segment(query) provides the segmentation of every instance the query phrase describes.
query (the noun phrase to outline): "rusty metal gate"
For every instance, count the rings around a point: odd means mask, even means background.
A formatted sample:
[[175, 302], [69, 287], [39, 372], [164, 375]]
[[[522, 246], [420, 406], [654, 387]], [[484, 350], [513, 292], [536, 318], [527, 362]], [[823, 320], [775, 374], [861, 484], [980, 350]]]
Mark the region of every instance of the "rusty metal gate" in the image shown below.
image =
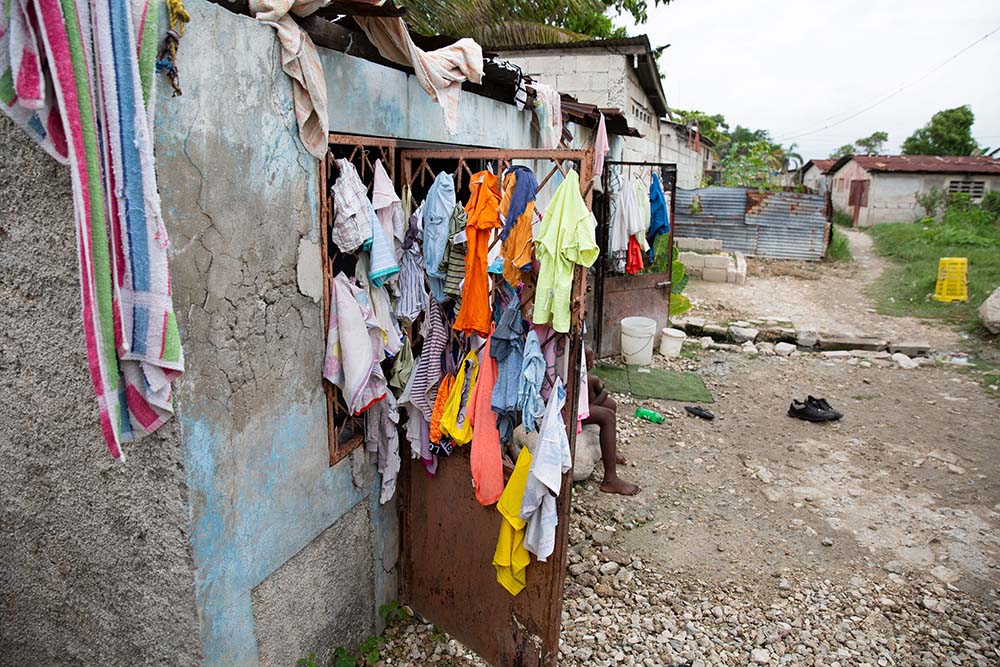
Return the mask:
[[665, 193], [669, 196], [669, 247], [673, 249], [674, 219], [674, 204], [676, 196], [677, 166], [671, 163], [649, 162], [605, 161], [602, 192], [595, 200], [594, 211], [598, 222], [597, 239], [601, 250], [600, 259], [595, 265], [595, 276], [590, 323], [593, 339], [593, 348], [597, 357], [603, 358], [621, 354], [620, 322], [624, 317], [635, 316], [647, 317], [657, 321], [657, 332], [668, 325], [672, 282], [669, 261], [667, 271], [662, 273], [642, 273], [635, 275], [624, 275], [613, 270], [608, 248], [610, 228], [613, 214], [612, 199], [617, 181], [628, 181], [632, 176], [656, 170]]
[[[528, 586], [514, 597], [498, 584], [492, 560], [502, 519], [495, 506], [482, 507], [475, 498], [470, 475], [469, 447], [459, 447], [440, 464], [433, 480], [427, 476], [419, 460], [404, 461], [401, 472], [400, 598], [426, 619], [439, 626], [495, 667], [553, 667], [557, 661], [568, 546], [572, 473], [564, 475], [557, 503], [558, 523], [555, 550], [546, 563], [533, 561], [527, 570]], [[454, 170], [460, 190], [463, 170], [471, 177], [470, 162], [493, 161], [499, 173], [514, 161], [534, 161], [554, 165], [545, 177], [539, 179], [539, 190], [570, 161], [578, 165], [582, 194], [590, 207], [593, 166], [593, 150], [532, 150], [438, 149], [401, 151], [402, 181], [415, 191], [433, 181], [433, 167]], [[587, 271], [578, 266], [574, 275], [571, 332], [565, 335], [568, 343], [567, 401], [564, 414], [575, 415], [578, 409], [580, 354]], [[575, 451], [576, 419], [566, 419], [571, 450]], [[505, 478], [512, 472], [505, 461]]]

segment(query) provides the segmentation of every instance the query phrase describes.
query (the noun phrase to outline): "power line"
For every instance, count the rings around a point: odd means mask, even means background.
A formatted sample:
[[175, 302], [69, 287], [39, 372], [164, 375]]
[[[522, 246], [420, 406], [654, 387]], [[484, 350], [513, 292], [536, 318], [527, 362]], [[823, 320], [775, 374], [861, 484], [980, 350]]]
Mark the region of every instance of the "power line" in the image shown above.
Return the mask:
[[815, 130], [778, 138], [774, 141], [782, 142], [817, 133], [836, 126], [855, 118], [878, 106], [912, 86], [924, 80], [944, 67], [972, 48], [999, 31], [1000, 25], [965, 47], [920, 77], [901, 86], [892, 92], [873, 103], [833, 123], [828, 124]]

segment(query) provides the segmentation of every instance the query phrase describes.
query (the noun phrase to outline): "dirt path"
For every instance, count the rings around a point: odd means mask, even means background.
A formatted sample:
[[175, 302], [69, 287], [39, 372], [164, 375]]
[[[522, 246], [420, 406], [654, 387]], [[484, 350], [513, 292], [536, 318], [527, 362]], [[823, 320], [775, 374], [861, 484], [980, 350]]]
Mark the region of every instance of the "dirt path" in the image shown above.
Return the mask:
[[750, 273], [744, 286], [706, 282], [695, 280], [690, 282], [686, 292], [693, 301], [694, 307], [690, 314], [717, 320], [734, 319], [773, 318], [794, 323], [797, 327], [832, 333], [877, 336], [896, 341], [924, 341], [941, 351], [958, 351], [960, 340], [958, 334], [942, 325], [914, 318], [902, 318], [880, 315], [864, 292], [865, 287], [877, 281], [888, 263], [874, 253], [872, 240], [866, 233], [844, 229], [856, 261], [850, 264], [764, 261], [748, 258]]

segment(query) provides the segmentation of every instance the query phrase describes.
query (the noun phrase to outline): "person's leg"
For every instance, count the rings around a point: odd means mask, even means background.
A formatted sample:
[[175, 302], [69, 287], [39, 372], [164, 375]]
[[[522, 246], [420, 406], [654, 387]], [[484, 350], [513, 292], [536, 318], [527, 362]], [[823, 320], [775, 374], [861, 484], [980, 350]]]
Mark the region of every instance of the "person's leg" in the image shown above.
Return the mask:
[[633, 495], [639, 492], [639, 487], [620, 479], [617, 474], [616, 439], [616, 416], [614, 410], [606, 407], [602, 401], [602, 405], [590, 405], [590, 417], [583, 422], [586, 424], [593, 423], [598, 425], [600, 429], [600, 442], [604, 472], [604, 478], [600, 487], [602, 491], [627, 495]]
[[[614, 431], [616, 435], [617, 413], [617, 404], [609, 394], [605, 393], [603, 399], [595, 404], [599, 407], [609, 409], [613, 414]], [[623, 455], [617, 449], [617, 443], [615, 438], [615, 460], [618, 465], [627, 465], [627, 461]]]

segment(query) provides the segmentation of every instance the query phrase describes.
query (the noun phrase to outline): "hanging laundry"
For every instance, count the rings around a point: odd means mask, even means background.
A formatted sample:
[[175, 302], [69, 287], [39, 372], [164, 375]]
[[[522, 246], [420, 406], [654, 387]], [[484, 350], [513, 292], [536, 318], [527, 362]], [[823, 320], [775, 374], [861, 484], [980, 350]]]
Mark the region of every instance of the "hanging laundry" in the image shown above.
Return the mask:
[[449, 134], [456, 134], [458, 130], [458, 108], [462, 83], [467, 80], [477, 84], [481, 82], [483, 74], [483, 55], [481, 46], [469, 38], [460, 39], [449, 45], [431, 52], [426, 52], [415, 46], [402, 18], [354, 16], [355, 20], [384, 58], [402, 65], [412, 67], [418, 83], [431, 98], [442, 106], [445, 127]]
[[442, 379], [439, 385], [433, 407], [429, 427], [429, 438], [431, 443], [440, 443], [444, 435], [441, 429], [441, 418], [443, 414], [447, 400], [454, 386], [455, 378], [454, 376], [446, 374]]
[[330, 314], [323, 377], [342, 390], [349, 412], [356, 415], [362, 413], [374, 403], [383, 399], [387, 392], [387, 385], [379, 364], [383, 358], [382, 332], [372, 310], [366, 293], [351, 283], [342, 271], [336, 276], [331, 285]]
[[402, 201], [396, 194], [392, 182], [381, 160], [377, 159], [375, 165], [373, 183], [372, 204], [382, 228], [386, 238], [392, 242], [395, 260], [399, 261], [401, 257], [402, 245], [404, 238], [404, 215]]
[[562, 415], [562, 410], [566, 400], [566, 390], [559, 378], [546, 406], [525, 489], [520, 516], [526, 521], [524, 547], [544, 563], [554, 550], [558, 518], [556, 500], [561, 488], [562, 476], [572, 468], [572, 457]]
[[[590, 410], [588, 386], [589, 386], [586, 353], [586, 341], [581, 336], [580, 345], [580, 377], [578, 403], [577, 433], [582, 432], [583, 421], [590, 417]], [[586, 326], [583, 333], [586, 334]]]
[[542, 351], [538, 334], [532, 330], [527, 333], [524, 346], [523, 357], [518, 389], [518, 407], [522, 412], [522, 421], [527, 432], [535, 432], [544, 410], [541, 393], [546, 370], [546, 364]]
[[373, 226], [379, 224], [374, 210], [367, 196], [367, 188], [361, 180], [354, 166], [346, 159], [336, 159], [339, 175], [331, 188], [333, 198], [334, 218], [330, 233], [330, 239], [342, 253], [352, 253], [368, 243], [372, 237]]
[[409, 227], [404, 237], [399, 278], [397, 282], [398, 296], [395, 311], [397, 318], [405, 322], [414, 322], [427, 305], [428, 295], [425, 286], [423, 256], [420, 239], [423, 233], [422, 220], [423, 204], [410, 217]]
[[625, 272], [630, 275], [637, 275], [643, 268], [643, 254], [640, 245], [635, 236], [629, 237], [627, 261], [626, 260]]
[[392, 368], [391, 374], [388, 381], [389, 386], [401, 392], [408, 383], [414, 367], [414, 362], [411, 345], [408, 338], [404, 338], [401, 350], [395, 359]]
[[503, 271], [504, 278], [513, 287], [518, 287], [522, 281], [522, 271], [530, 269], [534, 254], [534, 244], [532, 236], [536, 194], [538, 187], [537, 180], [532, 170], [522, 166], [516, 166], [508, 170], [504, 178], [503, 192], [500, 205], [500, 212], [504, 217], [505, 225], [501, 233], [501, 256], [504, 262]]
[[444, 286], [444, 293], [455, 300], [457, 304], [461, 304], [462, 286], [466, 270], [467, 244], [466, 239], [467, 214], [464, 208], [460, 206], [456, 206], [453, 211], [449, 225], [449, 235], [445, 253], [440, 269], [445, 273]]
[[525, 522], [520, 515], [526, 485], [532, 462], [532, 456], [527, 447], [523, 447], [518, 457], [515, 467], [497, 504], [497, 509], [503, 517], [493, 560], [497, 573], [497, 580], [507, 591], [516, 596], [526, 585], [526, 569], [530, 562], [530, 554], [524, 547], [524, 534]]
[[536, 97], [534, 111], [539, 130], [542, 147], [546, 149], [553, 149], [557, 148], [563, 133], [563, 127], [561, 105], [561, 96], [558, 90], [545, 84], [534, 82], [532, 84]]
[[649, 247], [647, 240], [647, 236], [650, 224], [651, 215], [648, 191], [642, 180], [638, 177], [632, 178], [632, 185], [635, 195], [637, 206], [640, 214], [638, 227], [630, 230], [630, 235], [636, 239], [642, 252], [648, 251]]
[[448, 344], [449, 336], [449, 327], [440, 305], [432, 299], [428, 305], [420, 332], [423, 339], [420, 360], [414, 369], [411, 402], [421, 411], [426, 422], [430, 422], [437, 388], [442, 376], [442, 356]]
[[474, 391], [479, 369], [478, 359], [474, 351], [470, 351], [463, 360], [459, 368], [454, 384], [446, 402], [441, 419], [441, 432], [451, 437], [457, 445], [463, 445], [470, 442], [473, 434], [469, 410], [469, 402]]
[[487, 270], [490, 238], [493, 230], [501, 226], [498, 208], [500, 200], [498, 176], [485, 169], [473, 175], [470, 182], [471, 195], [465, 209], [468, 217], [466, 229], [467, 250], [465, 268], [465, 280], [462, 292], [462, 302], [454, 327], [458, 331], [487, 336], [491, 328], [490, 286]]
[[482, 361], [475, 383], [475, 388], [469, 403], [469, 422], [473, 430], [471, 442], [470, 460], [471, 472], [478, 502], [482, 505], [490, 505], [498, 501], [504, 489], [504, 481], [500, 435], [497, 428], [496, 417], [491, 408], [491, 400], [497, 377], [497, 363], [490, 353], [492, 338], [488, 338], [485, 344]]
[[383, 287], [387, 282], [395, 278], [400, 270], [391, 241], [385, 235], [381, 225], [376, 218], [372, 227], [371, 244], [367, 247], [370, 259], [368, 269], [366, 274], [373, 285], [379, 288]]
[[[437, 459], [429, 450], [429, 425], [422, 412], [412, 401], [412, 397], [415, 393], [414, 388], [416, 374], [414, 373], [399, 399], [398, 406], [406, 411], [407, 419], [404, 430], [409, 446], [412, 458], [421, 460], [428, 474], [432, 476], [436, 473]], [[414, 363], [419, 366], [421, 360], [419, 356]]]
[[399, 328], [398, 321], [394, 315], [389, 294], [384, 286], [377, 286], [368, 277], [370, 273], [368, 253], [358, 252], [357, 256], [355, 280], [367, 296], [380, 332], [381, 350], [390, 357], [395, 357], [402, 348], [402, 334]]
[[595, 220], [580, 193], [579, 174], [572, 169], [557, 190], [545, 213], [535, 240], [536, 254], [540, 263], [534, 306], [533, 320], [537, 325], [551, 322], [554, 329], [559, 332], [569, 332], [573, 277], [575, 266], [590, 267], [600, 252], [595, 240]]
[[440, 172], [430, 188], [424, 203], [423, 229], [423, 244], [424, 266], [433, 299], [442, 303], [446, 298], [443, 288], [445, 273], [440, 269], [447, 245], [450, 220], [456, 204], [455, 187], [453, 177], [445, 172]]
[[513, 432], [519, 422], [518, 409], [518, 394], [522, 373], [524, 337], [523, 323], [521, 318], [519, 301], [515, 295], [504, 308], [499, 321], [492, 335], [490, 352], [497, 365], [497, 378], [491, 399], [491, 406], [496, 415], [496, 423], [501, 443], [508, 444], [513, 438]]
[[629, 240], [636, 233], [642, 230], [642, 213], [636, 198], [635, 190], [629, 183], [625, 183], [623, 189], [614, 195], [617, 205], [615, 214], [609, 232], [608, 249], [613, 271], [620, 273], [624, 272], [628, 258]]
[[151, 100], [159, 3], [144, 1], [116, 3], [99, 0], [62, 1], [6, 2], [0, 14], [0, 108], [61, 164], [68, 164], [72, 183], [84, 331], [90, 377], [97, 398], [101, 430], [110, 453], [117, 461], [124, 461], [123, 444], [157, 430], [172, 414], [172, 383], [184, 370], [183, 350], [172, 304], [168, 259], [169, 242], [161, 212], [154, 165]]
[[599, 111], [599, 122], [594, 137], [594, 191], [603, 191], [603, 173], [605, 158], [610, 149], [604, 114]]
[[663, 191], [658, 174], [654, 173], [651, 182], [649, 190], [649, 199], [651, 207], [651, 219], [648, 234], [649, 255], [652, 261], [655, 251], [655, 241], [658, 235], [670, 233], [670, 222]]
[[399, 415], [395, 397], [388, 392], [385, 399], [374, 404], [365, 414], [365, 446], [369, 454], [369, 459], [376, 463], [378, 471], [382, 476], [380, 492], [380, 503], [384, 504], [390, 500], [394, 494], [398, 475], [401, 465], [398, 434]]

